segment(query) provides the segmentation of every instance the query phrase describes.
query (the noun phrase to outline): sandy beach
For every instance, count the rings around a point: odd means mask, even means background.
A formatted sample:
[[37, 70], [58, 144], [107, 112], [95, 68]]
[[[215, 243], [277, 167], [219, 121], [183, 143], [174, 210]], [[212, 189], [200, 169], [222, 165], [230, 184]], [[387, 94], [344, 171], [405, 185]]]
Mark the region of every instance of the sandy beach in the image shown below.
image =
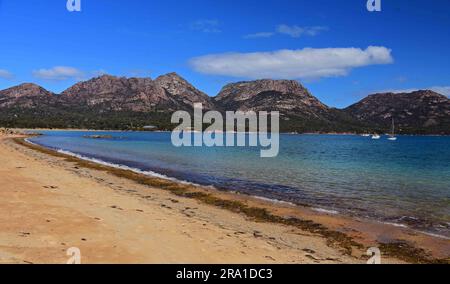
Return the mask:
[[[381, 238], [401, 240], [418, 246], [419, 248], [404, 246], [402, 252], [398, 252], [401, 247], [382, 243], [383, 263], [425, 262], [425, 255], [431, 260], [448, 258], [450, 254], [449, 241], [382, 224], [374, 224], [326, 214], [319, 214], [310, 210], [277, 205], [243, 196], [203, 189], [214, 197], [216, 206], [204, 202], [205, 198], [190, 198], [196, 194], [178, 194], [131, 179], [122, 177], [103, 169], [88, 168], [62, 156], [56, 156], [19, 144], [13, 140], [16, 136], [0, 136], [0, 263], [66, 263], [69, 258], [66, 253], [68, 248], [75, 247], [81, 249], [81, 263], [227, 263], [291, 264], [296, 263], [366, 263], [368, 257], [364, 254], [369, 246], [380, 246]], [[265, 208], [274, 215], [265, 214], [262, 218], [253, 213], [252, 208]], [[228, 204], [241, 204], [241, 213]], [[233, 202], [218, 202], [219, 198]], [[285, 219], [273, 216], [292, 216]], [[272, 220], [264, 221], [268, 215]]]

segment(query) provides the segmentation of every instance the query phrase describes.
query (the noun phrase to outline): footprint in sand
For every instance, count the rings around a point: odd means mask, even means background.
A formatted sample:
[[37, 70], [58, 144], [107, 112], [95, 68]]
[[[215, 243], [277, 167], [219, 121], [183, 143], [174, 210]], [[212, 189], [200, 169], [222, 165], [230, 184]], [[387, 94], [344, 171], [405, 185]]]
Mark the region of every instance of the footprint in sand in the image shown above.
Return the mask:
[[44, 188], [49, 189], [58, 189], [58, 187], [56, 186], [43, 186]]
[[273, 257], [269, 256], [265, 256], [265, 258], [271, 260], [272, 261], [276, 261]]
[[254, 235], [255, 238], [259, 238], [263, 237], [262, 233], [258, 231], [254, 231], [253, 235]]
[[110, 208], [119, 210], [123, 211], [124, 209], [114, 205], [112, 206], [110, 206]]
[[317, 252], [313, 251], [315, 250], [309, 249], [305, 248], [307, 249], [303, 249], [303, 251], [308, 253], [310, 254], [314, 254]]

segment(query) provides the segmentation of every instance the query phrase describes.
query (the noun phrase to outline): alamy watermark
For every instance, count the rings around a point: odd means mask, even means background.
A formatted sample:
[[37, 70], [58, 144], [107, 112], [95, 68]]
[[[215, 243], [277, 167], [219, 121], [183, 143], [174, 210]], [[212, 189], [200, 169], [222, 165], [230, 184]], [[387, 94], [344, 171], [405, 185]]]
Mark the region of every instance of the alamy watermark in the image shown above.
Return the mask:
[[[366, 6], [368, 11], [371, 12], [381, 12], [382, 8], [381, 7], [381, 0], [367, 0], [367, 4]], [[80, 12], [81, 10], [81, 0], [67, 0], [67, 4], [66, 4], [68, 12]]]
[[80, 12], [81, 10], [81, 0], [67, 0], [67, 2], [66, 6], [68, 11], [71, 12]]
[[367, 264], [381, 264], [381, 251], [380, 249], [376, 247], [373, 247], [368, 249], [367, 254], [370, 258], [367, 262]]
[[80, 249], [76, 247], [71, 247], [73, 248], [69, 248], [66, 253], [70, 258], [68, 259], [66, 263], [69, 264], [81, 264], [81, 251]]
[[[253, 111], [244, 112], [240, 111], [234, 112], [228, 111], [224, 120], [223, 114], [217, 111], [210, 111], [203, 113], [203, 108], [202, 104], [194, 104], [194, 117], [192, 125], [192, 117], [190, 113], [185, 111], [177, 111], [172, 116], [171, 122], [174, 124], [179, 124], [173, 131], [171, 136], [172, 144], [177, 147], [260, 147], [260, 156], [263, 158], [272, 158], [278, 156], [279, 152], [279, 112], [271, 112], [269, 113], [264, 111], [257, 113]], [[210, 126], [204, 130], [205, 124]], [[270, 118], [270, 130], [269, 127], [269, 116]]]
[[367, 10], [370, 12], [381, 12], [382, 10], [381, 4], [381, 0], [368, 0], [367, 3]]

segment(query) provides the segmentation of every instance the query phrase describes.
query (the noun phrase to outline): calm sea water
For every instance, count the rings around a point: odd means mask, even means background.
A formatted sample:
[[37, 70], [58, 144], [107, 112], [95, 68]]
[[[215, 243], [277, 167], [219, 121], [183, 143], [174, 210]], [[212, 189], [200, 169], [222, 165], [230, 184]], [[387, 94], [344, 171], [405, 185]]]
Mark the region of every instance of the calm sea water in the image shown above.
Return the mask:
[[[172, 146], [169, 133], [113, 132], [84, 132], [46, 131], [44, 136], [29, 139], [34, 143], [55, 149], [68, 151], [82, 156], [153, 172], [170, 177], [203, 185], [210, 185], [222, 190], [232, 190], [252, 195], [299, 204], [308, 205], [321, 210], [337, 213], [371, 218], [397, 224], [440, 235], [450, 237], [450, 137], [423, 137], [401, 136], [397, 142], [388, 141], [384, 136], [380, 141], [358, 136], [310, 135], [281, 135], [279, 157], [271, 159], [261, 159], [258, 148], [221, 147], [177, 148]], [[112, 135], [115, 139], [87, 139], [82, 136], [93, 135]]]

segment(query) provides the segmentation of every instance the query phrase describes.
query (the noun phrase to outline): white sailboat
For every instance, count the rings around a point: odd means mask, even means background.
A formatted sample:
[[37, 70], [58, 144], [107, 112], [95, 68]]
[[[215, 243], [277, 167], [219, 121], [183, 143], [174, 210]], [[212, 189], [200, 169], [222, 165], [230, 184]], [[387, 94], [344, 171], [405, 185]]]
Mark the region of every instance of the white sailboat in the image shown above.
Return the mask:
[[393, 118], [392, 120], [392, 131], [390, 135], [389, 136], [388, 140], [392, 141], [396, 141], [397, 139], [397, 137], [395, 135], [395, 122]]
[[378, 140], [382, 137], [381, 136], [377, 134], [373, 134], [375, 135], [372, 135], [372, 139], [374, 140]]

